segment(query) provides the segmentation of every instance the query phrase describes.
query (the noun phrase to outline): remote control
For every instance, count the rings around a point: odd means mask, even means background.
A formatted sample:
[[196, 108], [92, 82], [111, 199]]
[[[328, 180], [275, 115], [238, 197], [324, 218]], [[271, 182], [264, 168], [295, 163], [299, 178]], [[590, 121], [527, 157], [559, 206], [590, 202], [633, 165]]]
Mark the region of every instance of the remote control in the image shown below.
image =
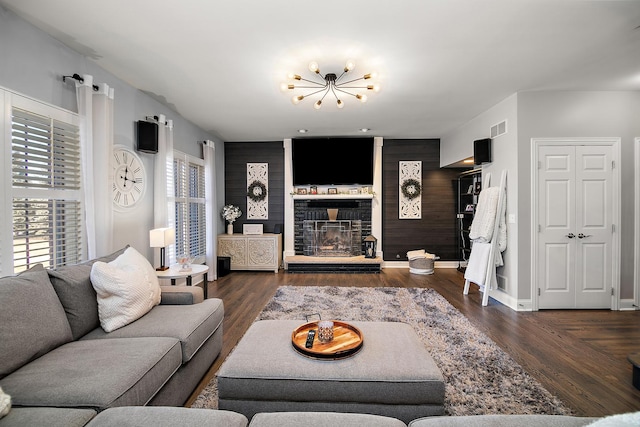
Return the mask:
[[308, 332], [307, 339], [305, 345], [306, 348], [312, 348], [316, 332], [315, 330], [311, 330]]

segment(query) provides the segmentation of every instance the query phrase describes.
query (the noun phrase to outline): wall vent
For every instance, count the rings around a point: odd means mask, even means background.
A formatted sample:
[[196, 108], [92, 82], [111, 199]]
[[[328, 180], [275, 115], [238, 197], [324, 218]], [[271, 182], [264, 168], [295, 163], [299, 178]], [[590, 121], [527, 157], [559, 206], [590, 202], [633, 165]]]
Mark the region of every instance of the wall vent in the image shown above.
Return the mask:
[[491, 138], [495, 138], [506, 133], [507, 131], [507, 122], [508, 121], [504, 120], [490, 127], [490, 136]]
[[503, 291], [507, 291], [507, 277], [506, 277], [502, 275], [496, 275], [497, 287], [498, 289]]

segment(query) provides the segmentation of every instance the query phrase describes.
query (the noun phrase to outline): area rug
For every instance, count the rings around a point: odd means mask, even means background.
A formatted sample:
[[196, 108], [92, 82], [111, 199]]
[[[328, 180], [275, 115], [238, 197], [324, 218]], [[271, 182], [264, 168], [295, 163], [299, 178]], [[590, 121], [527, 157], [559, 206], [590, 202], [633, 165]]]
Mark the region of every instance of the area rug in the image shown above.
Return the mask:
[[[324, 319], [336, 319], [344, 321], [376, 321], [405, 322], [412, 326], [441, 370], [445, 380], [445, 411], [447, 415], [512, 414], [544, 414], [569, 415], [572, 411], [546, 389], [488, 337], [480, 331], [442, 296], [432, 289], [414, 288], [309, 287], [282, 286], [255, 320], [280, 319], [297, 319], [304, 323], [306, 315], [318, 314]], [[191, 407], [206, 408], [217, 408], [217, 393], [215, 377], [199, 395]]]

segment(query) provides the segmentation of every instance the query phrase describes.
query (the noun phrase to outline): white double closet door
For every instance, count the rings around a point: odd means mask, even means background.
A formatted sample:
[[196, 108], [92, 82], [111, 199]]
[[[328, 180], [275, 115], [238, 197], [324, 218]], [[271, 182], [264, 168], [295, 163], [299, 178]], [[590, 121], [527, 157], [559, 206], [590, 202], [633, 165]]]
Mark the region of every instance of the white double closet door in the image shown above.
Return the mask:
[[614, 209], [613, 149], [612, 145], [539, 145], [538, 150], [538, 242], [537, 249], [538, 309], [612, 308], [612, 296], [613, 282], [612, 273], [613, 257]]

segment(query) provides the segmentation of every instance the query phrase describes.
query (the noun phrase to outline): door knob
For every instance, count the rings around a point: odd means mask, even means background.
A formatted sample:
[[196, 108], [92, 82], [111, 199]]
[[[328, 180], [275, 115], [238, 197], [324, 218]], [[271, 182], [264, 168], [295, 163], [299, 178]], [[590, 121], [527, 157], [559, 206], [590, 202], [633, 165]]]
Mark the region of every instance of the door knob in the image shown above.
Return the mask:
[[575, 237], [576, 236], [572, 233], [570, 233], [565, 236], [569, 238], [570, 238], [570, 239]]
[[577, 237], [581, 239], [584, 238], [591, 237], [591, 235], [584, 235], [583, 233], [579, 233]]

